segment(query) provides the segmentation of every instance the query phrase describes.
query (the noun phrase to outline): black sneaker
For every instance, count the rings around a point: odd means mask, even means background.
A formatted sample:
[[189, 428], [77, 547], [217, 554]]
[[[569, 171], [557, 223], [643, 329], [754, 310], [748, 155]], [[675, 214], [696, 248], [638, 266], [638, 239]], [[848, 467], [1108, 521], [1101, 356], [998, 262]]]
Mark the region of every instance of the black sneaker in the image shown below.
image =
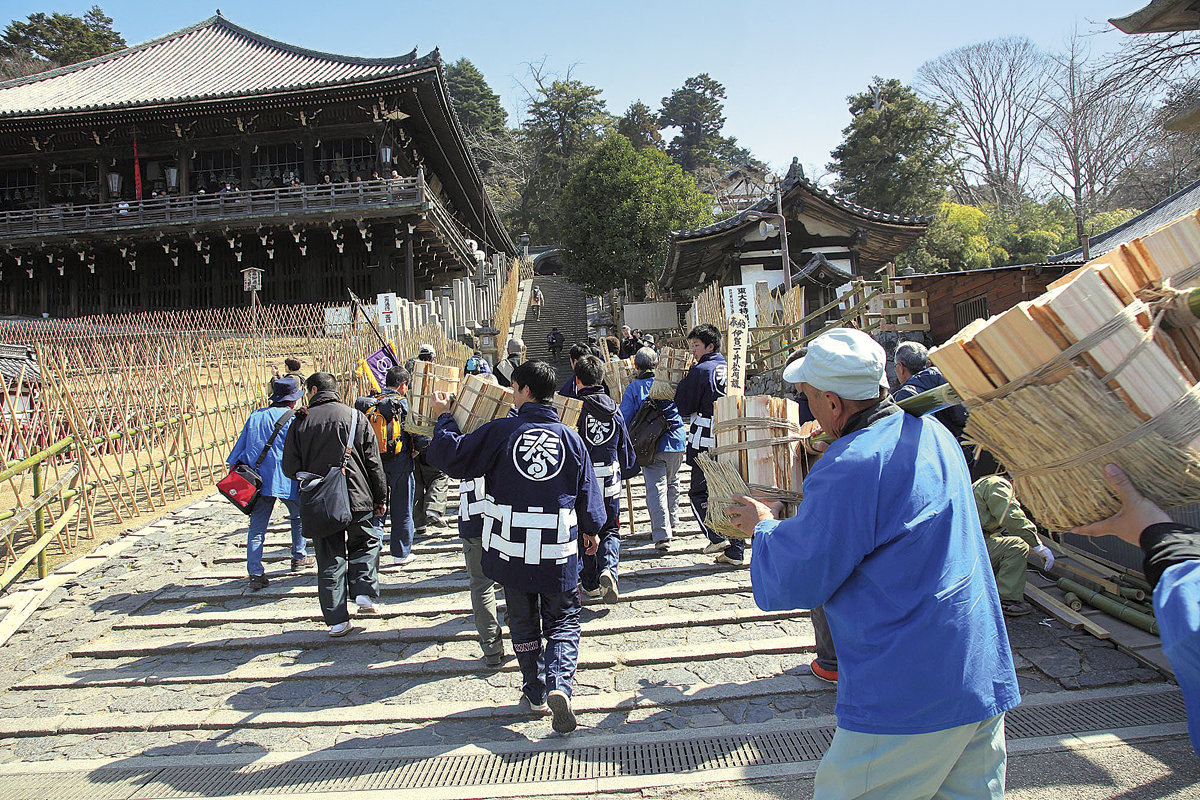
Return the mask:
[[553, 730], [559, 733], [566, 734], [576, 730], [577, 722], [572, 706], [570, 697], [564, 692], [560, 690], [552, 690], [547, 697], [546, 704], [553, 715], [552, 724]]
[[248, 581], [249, 587], [251, 591], [257, 591], [268, 586], [269, 584], [269, 579], [264, 575], [250, 575]]

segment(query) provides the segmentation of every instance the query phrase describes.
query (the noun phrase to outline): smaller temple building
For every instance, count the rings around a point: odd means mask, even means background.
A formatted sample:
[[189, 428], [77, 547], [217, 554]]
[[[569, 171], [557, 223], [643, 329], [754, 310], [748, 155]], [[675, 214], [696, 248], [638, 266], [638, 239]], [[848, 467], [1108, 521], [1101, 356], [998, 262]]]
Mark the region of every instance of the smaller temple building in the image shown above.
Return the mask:
[[[856, 278], [874, 278], [874, 274], [925, 233], [932, 218], [888, 214], [861, 207], [819, 187], [806, 179], [796, 159], [776, 192], [710, 226], [672, 233], [666, 264], [658, 284], [678, 301], [714, 281], [724, 285], [767, 283], [773, 292], [779, 287], [806, 286], [804, 313], [822, 308], [836, 297], [837, 288]], [[784, 272], [784, 242], [780, 236], [780, 216], [786, 224], [786, 246], [790, 274]]]

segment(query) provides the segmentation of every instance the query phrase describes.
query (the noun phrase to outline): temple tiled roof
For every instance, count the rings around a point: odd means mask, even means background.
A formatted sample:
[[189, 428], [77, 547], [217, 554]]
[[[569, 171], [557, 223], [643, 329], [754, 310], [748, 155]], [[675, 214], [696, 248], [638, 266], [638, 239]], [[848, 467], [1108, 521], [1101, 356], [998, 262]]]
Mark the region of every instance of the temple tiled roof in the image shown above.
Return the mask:
[[1200, 5], [1194, 0], [1152, 0], [1149, 4], [1135, 12], [1120, 18], [1113, 18], [1108, 21], [1126, 34], [1162, 33], [1200, 29]]
[[437, 51], [418, 59], [415, 49], [407, 55], [391, 58], [360, 58], [317, 52], [274, 40], [241, 27], [218, 15], [192, 26], [127, 49], [59, 69], [0, 83], [0, 118], [7, 118], [154, 106], [209, 99], [247, 97], [283, 91], [334, 86], [400, 75], [439, 63]]

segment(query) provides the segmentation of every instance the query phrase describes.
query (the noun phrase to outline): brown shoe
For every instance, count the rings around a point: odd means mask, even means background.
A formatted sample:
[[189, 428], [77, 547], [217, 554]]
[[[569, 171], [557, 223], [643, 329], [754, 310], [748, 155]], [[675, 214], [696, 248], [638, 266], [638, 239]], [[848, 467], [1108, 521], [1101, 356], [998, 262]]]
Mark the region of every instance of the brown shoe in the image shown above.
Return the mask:
[[315, 556], [307, 556], [298, 559], [294, 557], [291, 561], [291, 571], [295, 572], [300, 571], [315, 565]]
[[250, 591], [257, 591], [268, 586], [269, 584], [269, 579], [264, 575], [251, 575], [248, 580]]

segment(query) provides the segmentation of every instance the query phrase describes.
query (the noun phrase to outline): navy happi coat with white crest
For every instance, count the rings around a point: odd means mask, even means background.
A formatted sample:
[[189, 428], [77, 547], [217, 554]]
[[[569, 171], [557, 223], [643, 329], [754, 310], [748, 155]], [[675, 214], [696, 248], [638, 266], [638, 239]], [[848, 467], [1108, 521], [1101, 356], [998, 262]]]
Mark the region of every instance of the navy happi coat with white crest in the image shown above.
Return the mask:
[[578, 388], [576, 396], [584, 403], [576, 429], [583, 440], [604, 495], [607, 519], [603, 530], [619, 530], [622, 481], [634, 477], [640, 472], [634, 447], [621, 412], [601, 385]]
[[552, 405], [529, 402], [523, 404], [516, 416], [495, 420], [464, 436], [451, 414], [443, 414], [439, 419], [426, 455], [429, 464], [462, 481], [484, 477], [485, 496], [482, 502], [482, 565], [485, 575], [500, 584], [521, 591], [545, 594], [573, 591], [577, 587], [579, 571], [577, 538], [579, 533], [597, 534], [606, 522], [603, 492], [583, 442], [575, 431], [561, 423]]

